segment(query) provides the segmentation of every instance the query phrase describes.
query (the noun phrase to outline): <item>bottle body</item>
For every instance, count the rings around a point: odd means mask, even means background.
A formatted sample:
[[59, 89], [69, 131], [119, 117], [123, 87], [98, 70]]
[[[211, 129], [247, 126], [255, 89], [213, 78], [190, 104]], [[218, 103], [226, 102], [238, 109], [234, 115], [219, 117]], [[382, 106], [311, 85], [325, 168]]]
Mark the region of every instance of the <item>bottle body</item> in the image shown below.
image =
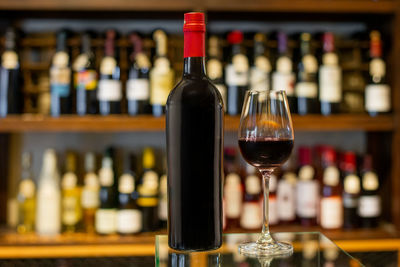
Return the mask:
[[[203, 250], [219, 248], [222, 241], [222, 183], [223, 107], [221, 96], [218, 91], [210, 82], [207, 77], [201, 75], [183, 79], [170, 94], [167, 104], [167, 140], [168, 174], [169, 223], [168, 227], [170, 247], [180, 250]], [[200, 57], [185, 58], [185, 64], [203, 65], [204, 58]], [[183, 207], [181, 203], [188, 203]]]

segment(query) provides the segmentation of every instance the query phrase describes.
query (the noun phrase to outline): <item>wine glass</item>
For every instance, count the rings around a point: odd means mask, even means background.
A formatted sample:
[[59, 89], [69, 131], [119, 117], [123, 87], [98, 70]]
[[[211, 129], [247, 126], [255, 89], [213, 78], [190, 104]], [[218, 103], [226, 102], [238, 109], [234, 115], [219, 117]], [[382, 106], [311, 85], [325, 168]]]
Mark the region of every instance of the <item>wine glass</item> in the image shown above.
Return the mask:
[[290, 112], [286, 95], [284, 91], [264, 91], [250, 90], [246, 92], [241, 116], [238, 137], [240, 150], [245, 160], [250, 164], [256, 167], [261, 172], [263, 179], [263, 222], [262, 233], [256, 242], [247, 242], [239, 245], [239, 252], [244, 255], [257, 257], [261, 256], [280, 255], [289, 254], [293, 252], [293, 248], [290, 244], [282, 242], [278, 242], [273, 239], [269, 231], [268, 211], [269, 183], [270, 176], [275, 168], [283, 164], [290, 157], [294, 142], [294, 138], [292, 122]]

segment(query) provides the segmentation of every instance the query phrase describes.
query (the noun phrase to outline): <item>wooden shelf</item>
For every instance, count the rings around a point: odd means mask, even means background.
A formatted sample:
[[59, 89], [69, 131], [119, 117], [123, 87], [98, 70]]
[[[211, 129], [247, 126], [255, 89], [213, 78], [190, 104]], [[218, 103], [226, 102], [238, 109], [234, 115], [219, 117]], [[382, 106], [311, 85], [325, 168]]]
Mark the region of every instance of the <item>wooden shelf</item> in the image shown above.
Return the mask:
[[[165, 121], [164, 117], [154, 117], [150, 115], [144, 115], [133, 117], [125, 115], [97, 116], [85, 116], [67, 115], [56, 118], [40, 115], [23, 114], [25, 115], [15, 115], [0, 119], [0, 132], [84, 132], [101, 132], [146, 131], [163, 131], [165, 128]], [[354, 131], [358, 130], [363, 131], [392, 131], [394, 128], [394, 123], [391, 115], [373, 117], [361, 115], [334, 115], [330, 116], [314, 115], [301, 116], [297, 115], [293, 115], [293, 121], [295, 130], [300, 131]], [[237, 131], [239, 124], [239, 116], [225, 116], [225, 131]]]
[[382, 0], [378, 1], [366, 0], [353, 1], [349, 0], [299, 0], [295, 1], [291, 0], [270, 1], [256, 0], [251, 1], [231, 0], [221, 0], [217, 1], [211, 0], [202, 1], [176, 0], [171, 0], [166, 5], [164, 1], [156, 0], [145, 1], [135, 0], [130, 1], [120, 0], [109, 1], [101, 0], [97, 1], [93, 0], [82, 1], [76, 0], [65, 1], [61, 0], [35, 0], [37, 1], [25, 0], [16, 1], [12, 0], [3, 0], [0, 4], [0, 10], [29, 10], [44, 11], [46, 10], [59, 11], [77, 10], [82, 11], [145, 11], [183, 11], [192, 10], [215, 11], [252, 11], [281, 12], [296, 12], [313, 13], [317, 12], [326, 13], [364, 13], [387, 14], [394, 13], [395, 9], [395, 1], [391, 0]]
[[[34, 234], [29, 234], [21, 235], [14, 232], [4, 231], [0, 235], [0, 258], [44, 258], [67, 257], [126, 256], [149, 256], [154, 255], [155, 234], [166, 234], [165, 231], [154, 233], [146, 233], [129, 236], [112, 235], [104, 236], [93, 234], [78, 233], [57, 235], [53, 237], [45, 237]], [[389, 250], [400, 249], [400, 242], [399, 235], [392, 230], [383, 227], [376, 229], [362, 229], [347, 231], [339, 230], [331, 231], [323, 230], [319, 227], [304, 227], [297, 225], [292, 225], [288, 226], [271, 226], [272, 232], [321, 232], [334, 241], [347, 251], [352, 251]], [[243, 230], [227, 231], [230, 232], [243, 232]], [[259, 231], [248, 231], [257, 233]]]

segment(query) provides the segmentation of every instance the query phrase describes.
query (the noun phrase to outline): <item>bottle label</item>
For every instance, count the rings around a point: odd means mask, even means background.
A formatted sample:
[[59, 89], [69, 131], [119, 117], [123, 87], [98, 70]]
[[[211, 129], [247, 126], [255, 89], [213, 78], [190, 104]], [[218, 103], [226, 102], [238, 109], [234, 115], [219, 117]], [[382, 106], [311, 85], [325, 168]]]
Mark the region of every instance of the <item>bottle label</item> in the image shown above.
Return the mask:
[[95, 227], [97, 232], [101, 234], [111, 234], [115, 232], [116, 230], [117, 213], [115, 209], [99, 209], [96, 211], [95, 220]]
[[312, 98], [316, 98], [318, 93], [318, 91], [317, 84], [313, 82], [298, 82], [295, 88], [297, 98], [298, 97]]
[[223, 74], [223, 68], [222, 64], [219, 60], [215, 59], [211, 59], [207, 61], [207, 74], [210, 79], [213, 80], [222, 78]]
[[346, 208], [357, 208], [359, 203], [358, 198], [358, 197], [346, 194], [343, 197], [343, 207]]
[[277, 191], [277, 197], [278, 215], [278, 219], [286, 221], [290, 221], [295, 219], [295, 193], [294, 186], [286, 181], [282, 180], [278, 182]]
[[148, 79], [129, 79], [127, 82], [127, 99], [130, 100], [148, 100], [149, 98], [150, 85]]
[[260, 204], [257, 202], [246, 202], [244, 203], [243, 204], [243, 209], [240, 221], [240, 225], [245, 229], [251, 229], [260, 228], [262, 225], [262, 209], [260, 208]]
[[16, 52], [12, 51], [5, 51], [2, 56], [1, 60], [1, 64], [3, 68], [8, 69], [15, 69], [19, 66], [18, 61], [18, 56]]
[[322, 65], [320, 68], [319, 73], [320, 101], [334, 103], [340, 103], [342, 98], [342, 82], [341, 71], [339, 67], [335, 65]]
[[99, 192], [100, 191], [87, 188], [84, 187], [82, 191], [81, 202], [82, 208], [88, 209], [91, 208], [97, 208], [99, 205]]
[[58, 95], [62, 97], [66, 97], [69, 96], [70, 92], [71, 72], [72, 71], [68, 68], [60, 68], [52, 67], [50, 70], [50, 74], [51, 92]]
[[274, 72], [272, 75], [272, 90], [275, 91], [284, 90], [288, 96], [294, 96], [294, 92], [295, 78], [294, 73], [288, 72], [290, 73], [278, 72]]
[[386, 67], [385, 63], [382, 59], [378, 58], [375, 58], [371, 60], [369, 66], [369, 72], [371, 76], [381, 77], [385, 76], [386, 72]]
[[317, 209], [319, 197], [319, 189], [317, 181], [299, 181], [296, 186], [296, 202], [297, 208], [296, 206], [297, 213], [300, 218], [315, 218], [317, 215]]
[[302, 59], [302, 64], [303, 62], [305, 72], [310, 73], [316, 73], [318, 70], [318, 63], [316, 57], [312, 55], [305, 55]]
[[99, 181], [101, 185], [106, 187], [111, 186], [114, 184], [114, 174], [112, 169], [110, 168], [101, 168], [99, 171]]
[[35, 183], [30, 179], [25, 179], [27, 180], [22, 180], [19, 186], [19, 192], [25, 199], [29, 198], [33, 198], [35, 194]]
[[77, 73], [77, 80], [78, 88], [80, 89], [91, 90], [95, 90], [97, 87], [97, 75], [96, 71], [92, 70], [82, 70]]
[[121, 81], [117, 80], [106, 79], [108, 80], [100, 80], [98, 86], [98, 91], [97, 96], [98, 100], [103, 101], [121, 101], [122, 97], [122, 94]]
[[142, 212], [136, 209], [122, 209], [117, 211], [117, 230], [119, 233], [126, 234], [136, 233], [141, 231], [142, 227]]
[[321, 216], [320, 223], [323, 228], [332, 229], [340, 228], [342, 226], [343, 220], [343, 216], [342, 199], [339, 197], [328, 197], [326, 198], [322, 198], [321, 201]]
[[381, 201], [379, 196], [375, 195], [371, 196], [361, 196], [359, 200], [358, 213], [359, 216], [365, 218], [371, 218], [380, 216], [381, 212]]
[[174, 74], [173, 70], [169, 66], [169, 61], [165, 58], [159, 58], [155, 64], [155, 66], [152, 70], [150, 74], [150, 88], [151, 86], [150, 100], [151, 104], [161, 105], [165, 105], [170, 92], [173, 88], [174, 84]]
[[75, 60], [73, 63], [72, 67], [74, 71], [78, 72], [84, 69], [86, 65], [88, 62], [89, 58], [87, 54], [80, 54]]
[[226, 84], [229, 86], [244, 86], [248, 85], [248, 72], [246, 71], [240, 72], [236, 71], [236, 70], [233, 64], [230, 64], [226, 66]]
[[252, 67], [250, 73], [250, 82], [251, 88], [252, 90], [263, 91], [269, 90], [269, 72], [267, 72], [261, 69], [256, 67]]
[[[279, 57], [276, 64], [276, 68], [277, 72], [282, 73], [288, 74], [292, 72], [292, 61], [289, 57], [285, 56], [280, 56], [282, 57]], [[281, 88], [280, 90], [282, 90]]]
[[[240, 182], [239, 183], [226, 184], [224, 189], [226, 204], [226, 214], [227, 218], [239, 218], [241, 213], [242, 203], [242, 191], [240, 186]], [[237, 174], [233, 173], [231, 173], [226, 176], [225, 180], [227, 181], [231, 179], [240, 181], [240, 178]]]
[[[272, 226], [273, 225], [277, 224], [279, 220], [278, 215], [278, 213], [277, 209], [278, 209], [276, 197], [274, 196], [270, 196], [269, 199], [269, 212], [268, 210], [269, 218], [269, 222]], [[262, 208], [262, 204], [261, 202], [261, 206]]]
[[58, 234], [61, 229], [61, 207], [60, 203], [61, 201], [60, 192], [58, 188], [54, 185], [49, 183], [44, 183], [40, 185], [38, 190], [36, 220], [36, 227], [39, 234]]
[[232, 59], [232, 64], [234, 68], [235, 72], [240, 73], [248, 73], [249, 68], [248, 57], [243, 54], [236, 54]]
[[62, 209], [63, 207], [62, 216], [62, 221], [64, 225], [75, 225], [78, 221], [79, 220], [78, 207], [79, 203], [76, 197], [63, 197], [63, 204]]
[[378, 84], [370, 84], [366, 86], [365, 93], [366, 93], [365, 100], [365, 107], [367, 111], [386, 112], [390, 111], [391, 106], [390, 99], [390, 88], [388, 85]]

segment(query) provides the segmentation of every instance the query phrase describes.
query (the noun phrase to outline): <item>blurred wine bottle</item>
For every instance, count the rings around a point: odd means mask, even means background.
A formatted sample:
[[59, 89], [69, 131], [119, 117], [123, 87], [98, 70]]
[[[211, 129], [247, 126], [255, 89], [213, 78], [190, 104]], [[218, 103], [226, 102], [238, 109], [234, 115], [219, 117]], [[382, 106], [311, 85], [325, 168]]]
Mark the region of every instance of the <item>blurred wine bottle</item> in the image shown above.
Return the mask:
[[262, 225], [262, 215], [263, 217], [262, 205], [260, 201], [262, 196], [261, 179], [259, 173], [257, 169], [251, 165], [247, 164], [246, 167], [245, 189], [244, 199], [241, 214], [240, 222], [240, 226], [245, 229], [256, 230], [261, 229]]
[[118, 64], [118, 54], [115, 45], [117, 34], [115, 30], [109, 30], [106, 32], [105, 47], [105, 57], [101, 60], [100, 69], [100, 77], [98, 87], [98, 92], [97, 96], [99, 103], [99, 109], [101, 115], [117, 114], [121, 114], [122, 87], [120, 79], [120, 68]]
[[114, 188], [115, 174], [113, 170], [113, 160], [108, 156], [104, 156], [102, 162], [102, 166], [99, 172], [100, 192], [100, 205], [96, 212], [95, 217], [95, 228], [97, 233], [102, 234], [111, 234], [115, 233], [117, 229], [116, 225], [117, 219], [116, 198], [117, 198], [115, 189]]
[[224, 83], [223, 74], [223, 65], [222, 58], [223, 54], [221, 46], [221, 41], [219, 37], [215, 35], [211, 35], [208, 40], [208, 58], [206, 68], [208, 76], [212, 82], [216, 87], [220, 93], [223, 100], [225, 113], [227, 108], [227, 89]]
[[55, 235], [60, 233], [61, 229], [61, 202], [60, 181], [60, 177], [57, 165], [57, 157], [55, 151], [52, 149], [47, 149], [44, 153], [43, 157], [42, 168], [39, 179], [37, 194], [36, 224], [36, 232], [40, 235]]
[[20, 86], [20, 67], [16, 44], [17, 40], [17, 34], [14, 28], [7, 28], [5, 35], [5, 50], [1, 56], [0, 79], [0, 117], [4, 117], [8, 114], [17, 114], [22, 112], [23, 102], [23, 97]]
[[18, 202], [18, 219], [17, 232], [21, 234], [32, 232], [34, 231], [35, 223], [36, 201], [36, 186], [34, 182], [33, 174], [32, 169], [32, 154], [28, 152], [24, 152], [22, 156], [22, 172], [21, 179], [18, 186], [17, 200]]
[[342, 164], [341, 168], [343, 173], [344, 180], [343, 181], [343, 211], [343, 228], [348, 229], [356, 229], [359, 225], [359, 220], [357, 212], [358, 205], [360, 192], [360, 179], [357, 174], [357, 168], [356, 155], [352, 152], [346, 152], [343, 156]]
[[93, 33], [86, 32], [82, 35], [81, 40], [82, 44], [81, 53], [76, 59], [73, 64], [73, 69], [75, 73], [74, 77], [76, 90], [76, 113], [80, 115], [93, 114], [97, 114], [98, 112], [97, 89], [98, 81], [98, 76], [96, 70], [94, 52], [93, 54], [91, 41]]
[[77, 187], [78, 179], [76, 171], [77, 169], [77, 163], [76, 154], [72, 152], [67, 152], [66, 157], [65, 172], [62, 178], [61, 184], [62, 192], [62, 222], [65, 233], [66, 232], [72, 233], [77, 231], [78, 225], [82, 219], [81, 198], [81, 188]]
[[158, 215], [160, 222], [160, 228], [165, 229], [167, 228], [168, 212], [168, 207], [167, 186], [167, 158], [163, 156], [163, 173], [160, 178], [159, 194]]
[[82, 210], [83, 216], [83, 224], [85, 232], [90, 233], [95, 233], [95, 217], [96, 211], [99, 206], [99, 192], [100, 186], [98, 177], [96, 173], [96, 159], [94, 153], [87, 153], [85, 156], [85, 168], [84, 185], [82, 190], [81, 201]]
[[150, 94], [149, 73], [151, 64], [149, 59], [143, 50], [143, 41], [141, 37], [135, 33], [130, 34], [130, 40], [133, 46], [132, 52], [130, 55], [130, 62], [131, 64], [128, 75], [128, 80], [126, 86], [126, 95], [128, 107], [128, 114], [131, 115], [146, 114], [150, 113], [150, 104], [149, 102]]
[[57, 33], [57, 47], [56, 52], [52, 60], [52, 64], [50, 68], [50, 75], [51, 97], [51, 115], [56, 117], [62, 114], [67, 114], [71, 113], [72, 102], [71, 81], [71, 75], [70, 58], [67, 46], [67, 41], [68, 33], [65, 29]]
[[155, 56], [152, 70], [150, 72], [150, 102], [152, 106], [152, 115], [158, 117], [165, 113], [165, 107], [169, 93], [173, 89], [175, 81], [174, 71], [171, 65], [170, 61], [167, 56], [168, 46], [168, 40], [167, 36], [165, 32], [161, 30], [156, 30], [153, 34], [153, 38], [156, 44], [156, 54]]
[[269, 218], [269, 225], [277, 225], [279, 221], [278, 213], [277, 198], [276, 193], [278, 180], [277, 176], [276, 171], [270, 176], [269, 185], [269, 206], [268, 210]]
[[254, 34], [253, 62], [252, 66], [250, 70], [250, 89], [255, 90], [261, 91], [265, 91], [270, 89], [270, 82], [271, 64], [269, 59], [267, 55], [268, 55], [267, 51], [266, 46], [267, 39], [265, 34], [261, 33]]

